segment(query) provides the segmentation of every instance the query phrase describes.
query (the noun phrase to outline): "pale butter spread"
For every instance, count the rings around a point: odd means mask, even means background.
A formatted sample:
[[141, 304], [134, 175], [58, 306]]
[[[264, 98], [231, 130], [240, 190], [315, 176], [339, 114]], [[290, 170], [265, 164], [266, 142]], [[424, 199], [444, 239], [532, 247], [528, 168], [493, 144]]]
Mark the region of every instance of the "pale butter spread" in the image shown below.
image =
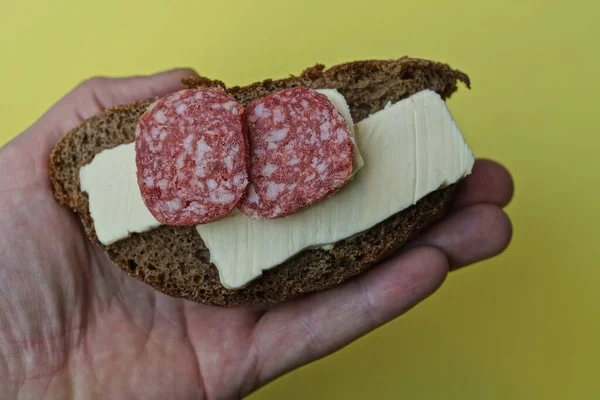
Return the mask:
[[[143, 202], [137, 182], [137, 176], [135, 160], [135, 148], [134, 143], [128, 143], [98, 153], [91, 162], [80, 169], [80, 189], [88, 194], [90, 214], [94, 222], [95, 231], [99, 241], [104, 244], [108, 245], [125, 238], [135, 232], [144, 232], [161, 225], [151, 214]], [[320, 89], [316, 90], [326, 96], [343, 117], [354, 136], [354, 125], [348, 105], [343, 95], [334, 89]], [[353, 175], [363, 166], [363, 161], [357, 147], [355, 139], [355, 154], [353, 160]], [[240, 212], [234, 210], [230, 217], [243, 216]]]
[[409, 207], [428, 194], [445, 185], [452, 184], [471, 173], [474, 157], [441, 97], [433, 91], [425, 90], [385, 108], [355, 125], [357, 142], [365, 163], [352, 180], [335, 195], [285, 218], [269, 220], [252, 220], [239, 213], [222, 220], [197, 226], [197, 230], [204, 241], [219, 272], [221, 283], [228, 288], [239, 288], [261, 275], [262, 271], [274, 267], [305, 249], [329, 245], [367, 230], [392, 215]]
[[143, 232], [161, 225], [147, 209], [141, 196], [137, 180], [134, 143], [129, 143], [105, 150], [95, 156], [91, 163], [80, 168], [80, 189], [88, 194], [90, 214], [94, 222], [95, 231], [99, 241], [104, 244], [108, 245], [127, 237], [134, 232]]

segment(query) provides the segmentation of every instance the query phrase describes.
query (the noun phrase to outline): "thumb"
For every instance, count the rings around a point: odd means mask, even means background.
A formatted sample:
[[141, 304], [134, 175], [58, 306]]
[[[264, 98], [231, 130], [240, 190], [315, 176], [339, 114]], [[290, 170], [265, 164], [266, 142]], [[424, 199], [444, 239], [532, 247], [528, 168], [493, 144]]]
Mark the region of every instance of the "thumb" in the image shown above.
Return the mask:
[[38, 121], [25, 132], [26, 135], [45, 135], [44, 142], [52, 146], [69, 131], [88, 118], [108, 108], [115, 106], [166, 95], [182, 88], [181, 79], [197, 75], [192, 69], [175, 69], [148, 76], [140, 76], [121, 78], [93, 77], [81, 83], [49, 109]]
[[0, 171], [5, 170], [17, 175], [18, 179], [12, 176], [13, 181], [19, 181], [23, 184], [35, 174], [31, 171], [41, 171], [45, 175], [48, 167], [48, 156], [56, 144], [65, 134], [88, 118], [110, 107], [165, 95], [178, 90], [182, 88], [181, 79], [195, 75], [195, 71], [188, 69], [175, 69], [148, 76], [141, 76], [122, 78], [112, 78], [98, 77], [89, 79], [80, 84], [56, 103], [38, 120], [24, 132], [16, 137], [4, 146], [0, 147]]

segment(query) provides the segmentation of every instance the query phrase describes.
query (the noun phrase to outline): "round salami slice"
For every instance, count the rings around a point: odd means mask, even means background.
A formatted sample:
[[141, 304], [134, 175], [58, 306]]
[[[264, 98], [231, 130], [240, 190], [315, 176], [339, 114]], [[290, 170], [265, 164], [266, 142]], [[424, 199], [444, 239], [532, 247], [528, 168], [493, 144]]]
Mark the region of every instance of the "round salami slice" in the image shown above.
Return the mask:
[[247, 183], [248, 146], [242, 122], [243, 108], [220, 88], [199, 88], [179, 91], [162, 98], [151, 105], [138, 121], [135, 141], [138, 184], [145, 204], [152, 215], [163, 224], [181, 226], [201, 224], [217, 220], [231, 211], [244, 193]]
[[266, 219], [283, 217], [312, 204], [337, 191], [351, 177], [353, 168], [352, 160], [354, 149], [352, 134], [343, 118], [325, 95], [303, 87], [297, 87], [283, 90], [257, 100], [244, 109], [243, 119], [246, 126], [251, 150], [250, 155], [249, 183], [245, 193], [237, 207], [249, 217]]

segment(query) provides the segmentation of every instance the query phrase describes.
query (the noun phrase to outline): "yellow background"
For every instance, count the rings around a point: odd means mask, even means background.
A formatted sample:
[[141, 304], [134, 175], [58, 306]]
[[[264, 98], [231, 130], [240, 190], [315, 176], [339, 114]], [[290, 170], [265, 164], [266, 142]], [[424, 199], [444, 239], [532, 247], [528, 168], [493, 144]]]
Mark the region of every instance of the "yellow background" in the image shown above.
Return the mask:
[[86, 77], [99, 74], [113, 76], [146, 73], [178, 66], [192, 66], [203, 74], [238, 85], [269, 77], [282, 77], [317, 62], [329, 64], [364, 58], [395, 58], [406, 54], [447, 62], [472, 76], [473, 90], [461, 89], [448, 103], [476, 155], [500, 160], [511, 169], [517, 184], [516, 198], [508, 210], [516, 232], [510, 249], [501, 257], [453, 274], [438, 293], [405, 316], [389, 324], [330, 357], [287, 375], [253, 395], [252, 399], [363, 398], [450, 399], [600, 399], [600, 233], [600, 156], [599, 111], [600, 75], [598, 3], [594, 1], [475, 0], [383, 1], [377, 0], [317, 1], [143, 1], [76, 1], [2, 2], [0, 9], [0, 145], [24, 129], [64, 93]]

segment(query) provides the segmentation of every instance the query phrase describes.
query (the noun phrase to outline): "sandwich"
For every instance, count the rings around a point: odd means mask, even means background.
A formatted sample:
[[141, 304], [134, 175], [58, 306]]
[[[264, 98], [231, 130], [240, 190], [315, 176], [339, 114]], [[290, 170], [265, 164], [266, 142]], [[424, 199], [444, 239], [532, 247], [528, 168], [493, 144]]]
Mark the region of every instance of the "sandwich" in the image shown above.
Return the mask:
[[446, 213], [458, 183], [471, 173], [475, 158], [444, 102], [457, 90], [459, 81], [470, 89], [469, 76], [442, 63], [405, 57], [394, 60], [355, 61], [327, 68], [319, 64], [285, 79], [269, 79], [246, 86], [227, 87], [223, 82], [199, 76], [183, 79], [181, 90], [156, 99], [148, 99], [107, 109], [74, 128], [55, 146], [50, 157], [50, 176], [55, 198], [78, 215], [90, 240], [103, 248], [115, 265], [131, 276], [168, 295], [216, 306], [236, 306], [279, 302], [332, 287], [352, 279], [393, 254]]

